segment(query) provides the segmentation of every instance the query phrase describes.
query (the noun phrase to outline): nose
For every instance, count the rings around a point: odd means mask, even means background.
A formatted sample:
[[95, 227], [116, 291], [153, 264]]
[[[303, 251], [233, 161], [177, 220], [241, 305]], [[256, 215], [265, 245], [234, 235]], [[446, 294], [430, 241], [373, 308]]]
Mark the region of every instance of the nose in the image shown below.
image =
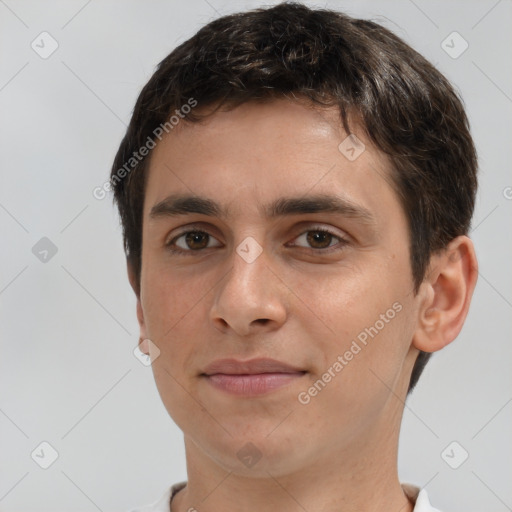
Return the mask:
[[238, 336], [245, 336], [278, 329], [286, 320], [287, 311], [286, 302], [286, 288], [276, 273], [271, 269], [269, 260], [264, 250], [254, 261], [247, 260], [234, 250], [230, 260], [231, 268], [216, 289], [214, 300], [211, 308], [210, 317], [216, 328], [222, 332], [228, 332], [231, 328]]

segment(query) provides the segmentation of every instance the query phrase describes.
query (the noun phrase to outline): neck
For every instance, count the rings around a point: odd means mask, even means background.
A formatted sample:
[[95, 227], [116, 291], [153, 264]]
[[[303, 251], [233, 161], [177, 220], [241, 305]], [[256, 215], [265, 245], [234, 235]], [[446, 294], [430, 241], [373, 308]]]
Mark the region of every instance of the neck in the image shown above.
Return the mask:
[[183, 512], [194, 510], [201, 512], [235, 511], [240, 512], [254, 512], [258, 511], [275, 512], [285, 510], [292, 512], [316, 511], [321, 512], [343, 511], [360, 512], [380, 512], [384, 508], [404, 512], [412, 512], [413, 505], [404, 494], [398, 479], [396, 458], [398, 445], [398, 429], [383, 429], [384, 425], [374, 425], [371, 431], [378, 432], [378, 436], [362, 437], [351, 442], [349, 448], [329, 446], [309, 464], [293, 471], [274, 471], [270, 468], [260, 471], [257, 476], [244, 475], [224, 467], [205, 453], [191, 438], [185, 437], [188, 479], [187, 486], [176, 495], [172, 503], [172, 512]]

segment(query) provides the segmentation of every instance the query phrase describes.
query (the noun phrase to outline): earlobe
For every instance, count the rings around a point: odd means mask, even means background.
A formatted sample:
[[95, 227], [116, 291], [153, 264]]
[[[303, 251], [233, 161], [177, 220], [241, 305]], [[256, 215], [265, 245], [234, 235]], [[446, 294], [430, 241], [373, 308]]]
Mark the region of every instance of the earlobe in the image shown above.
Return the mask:
[[446, 248], [431, 258], [430, 270], [421, 287], [422, 300], [418, 314], [418, 324], [413, 339], [413, 347], [425, 352], [434, 352], [441, 349], [454, 340], [460, 331], [466, 318], [478, 275], [478, 269], [476, 257], [472, 241], [467, 236], [458, 236]]
[[142, 307], [140, 297], [138, 297], [137, 300], [136, 311], [137, 309], [137, 317], [139, 325], [140, 334], [139, 335], [139, 349], [145, 354], [149, 355], [148, 337], [147, 335], [144, 317], [144, 313]]
[[149, 339], [141, 337], [140, 339], [139, 337], [139, 350], [143, 353], [149, 356], [150, 355], [149, 344]]
[[149, 355], [148, 337], [147, 335], [145, 323], [144, 314], [141, 302], [140, 289], [138, 279], [135, 272], [132, 264], [128, 260], [127, 265], [127, 270], [130, 284], [136, 296], [137, 301], [136, 304], [136, 312], [139, 325], [140, 334], [139, 335], [139, 349], [145, 354]]

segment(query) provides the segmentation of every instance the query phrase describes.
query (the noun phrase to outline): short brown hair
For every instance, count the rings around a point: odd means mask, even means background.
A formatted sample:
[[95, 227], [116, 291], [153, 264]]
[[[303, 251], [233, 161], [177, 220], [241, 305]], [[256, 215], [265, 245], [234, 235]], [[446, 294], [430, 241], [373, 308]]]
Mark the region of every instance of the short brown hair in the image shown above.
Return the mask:
[[[211, 22], [170, 53], [161, 63], [138, 97], [130, 123], [116, 155], [111, 172], [111, 183], [122, 222], [125, 252], [139, 287], [141, 265], [142, 219], [146, 173], [149, 158], [140, 159], [127, 171], [126, 164], [177, 109], [194, 99], [199, 105], [232, 108], [249, 101], [267, 101], [278, 98], [303, 99], [319, 107], [338, 107], [345, 130], [349, 133], [348, 116], [354, 112], [370, 140], [387, 156], [393, 167], [392, 180], [408, 219], [410, 231], [411, 270], [416, 292], [424, 278], [432, 254], [442, 249], [455, 237], [468, 233], [474, 206], [477, 184], [477, 157], [462, 102], [446, 78], [424, 58], [389, 30], [371, 21], [355, 19], [336, 11], [310, 8], [302, 4], [285, 2], [270, 8], [262, 8], [222, 17]], [[409, 391], [413, 389], [431, 354], [420, 352], [412, 372]], [[187, 122], [198, 122], [203, 116], [193, 110], [186, 115]]]

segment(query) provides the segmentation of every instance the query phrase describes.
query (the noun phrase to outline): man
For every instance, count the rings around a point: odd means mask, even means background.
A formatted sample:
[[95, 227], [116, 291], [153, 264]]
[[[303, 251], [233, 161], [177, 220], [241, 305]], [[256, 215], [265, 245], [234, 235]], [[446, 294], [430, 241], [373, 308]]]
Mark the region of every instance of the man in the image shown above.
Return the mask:
[[476, 155], [462, 104], [446, 79], [416, 52], [383, 27], [331, 11], [288, 3], [221, 18], [208, 24], [164, 59], [138, 98], [131, 121], [112, 168], [111, 181], [121, 216], [130, 282], [136, 295], [141, 349], [150, 356], [159, 393], [171, 417], [184, 432], [188, 480], [172, 486], [158, 502], [144, 510], [181, 512], [188, 511], [434, 511], [424, 490], [399, 482], [396, 463], [400, 424], [407, 393], [413, 389], [429, 357], [455, 339], [466, 317], [477, 276], [477, 261], [468, 233], [476, 191]]

